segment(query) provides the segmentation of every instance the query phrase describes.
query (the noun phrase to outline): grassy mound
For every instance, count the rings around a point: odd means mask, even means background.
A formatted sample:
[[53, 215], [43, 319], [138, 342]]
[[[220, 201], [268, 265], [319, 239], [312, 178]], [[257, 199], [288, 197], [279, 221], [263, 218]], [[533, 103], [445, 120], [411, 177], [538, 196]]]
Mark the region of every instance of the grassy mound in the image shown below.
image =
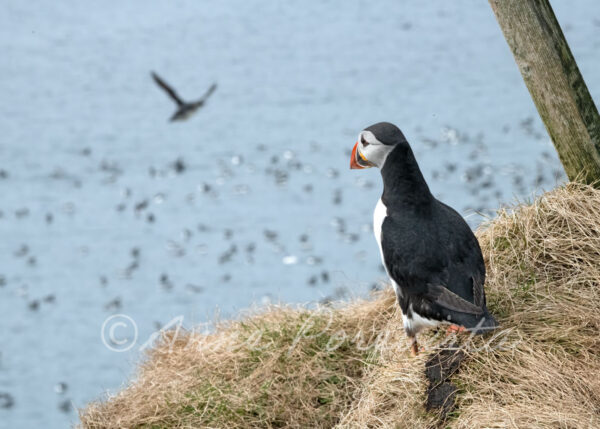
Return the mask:
[[279, 307], [221, 326], [214, 335], [167, 332], [142, 365], [136, 378], [126, 389], [102, 402], [92, 403], [80, 413], [83, 428], [260, 427], [386, 427], [429, 428], [443, 424], [453, 428], [506, 427], [552, 427], [577, 428], [600, 427], [600, 190], [572, 184], [544, 195], [533, 204], [499, 212], [498, 218], [477, 231], [489, 272], [486, 287], [489, 308], [501, 324], [501, 329], [486, 337], [457, 337], [466, 358], [451, 380], [458, 389], [455, 408], [444, 423], [438, 413], [425, 411], [426, 390], [425, 363], [432, 351], [447, 344], [448, 339], [440, 329], [420, 336], [426, 351], [416, 358], [410, 358], [399, 312], [391, 289], [378, 294], [370, 300], [352, 302], [341, 307], [313, 310]]

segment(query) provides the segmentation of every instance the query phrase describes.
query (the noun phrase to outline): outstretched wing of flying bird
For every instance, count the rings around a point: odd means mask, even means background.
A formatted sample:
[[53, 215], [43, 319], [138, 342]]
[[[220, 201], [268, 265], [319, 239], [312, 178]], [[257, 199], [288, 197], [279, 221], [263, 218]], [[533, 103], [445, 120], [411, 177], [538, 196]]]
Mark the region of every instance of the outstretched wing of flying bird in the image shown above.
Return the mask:
[[162, 79], [154, 72], [151, 73], [151, 74], [154, 80], [177, 104], [179, 106], [183, 105], [184, 103], [174, 90]]
[[217, 84], [215, 83], [213, 83], [208, 89], [203, 96], [202, 96], [200, 100], [193, 104], [197, 104], [202, 105], [212, 94], [216, 89], [217, 88]]

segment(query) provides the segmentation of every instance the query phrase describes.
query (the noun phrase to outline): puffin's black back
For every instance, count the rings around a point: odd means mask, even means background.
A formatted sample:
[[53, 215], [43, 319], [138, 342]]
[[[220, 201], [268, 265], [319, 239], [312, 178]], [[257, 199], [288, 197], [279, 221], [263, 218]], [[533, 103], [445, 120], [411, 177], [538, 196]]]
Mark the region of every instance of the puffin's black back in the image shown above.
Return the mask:
[[388, 156], [381, 171], [384, 183], [382, 201], [387, 208], [387, 215], [382, 225], [381, 243], [384, 260], [388, 273], [401, 289], [400, 305], [404, 314], [410, 311], [409, 306], [420, 316], [459, 324], [469, 328], [491, 328], [496, 324], [486, 308], [483, 287], [485, 279], [485, 267], [478, 241], [462, 216], [450, 207], [434, 198], [425, 182], [409, 144], [405, 141], [397, 145]]

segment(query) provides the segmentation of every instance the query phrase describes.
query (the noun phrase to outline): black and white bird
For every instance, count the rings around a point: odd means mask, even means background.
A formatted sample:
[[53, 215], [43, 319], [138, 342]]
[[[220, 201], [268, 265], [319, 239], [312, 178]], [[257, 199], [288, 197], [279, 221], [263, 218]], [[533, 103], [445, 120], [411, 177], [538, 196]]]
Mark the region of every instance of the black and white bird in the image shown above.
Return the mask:
[[374, 234], [379, 247], [383, 264], [394, 288], [402, 313], [404, 329], [411, 342], [411, 351], [415, 356], [418, 352], [417, 335], [422, 329], [448, 323], [450, 331], [468, 331], [480, 334], [494, 329], [498, 324], [487, 309], [484, 289], [485, 275], [485, 265], [479, 243], [464, 219], [452, 208], [436, 199], [431, 193], [420, 170], [410, 146], [400, 129], [391, 123], [382, 122], [371, 126], [362, 131], [352, 151], [350, 165], [352, 169], [379, 167], [382, 176], [384, 188], [374, 212]]
[[170, 121], [182, 121], [189, 118], [194, 113], [205, 104], [206, 100], [210, 97], [217, 87], [216, 83], [213, 83], [202, 97], [198, 100], [194, 102], [186, 102], [181, 99], [171, 86], [170, 86], [153, 71], [151, 74], [155, 82], [174, 100], [177, 105], [177, 109], [170, 119]]

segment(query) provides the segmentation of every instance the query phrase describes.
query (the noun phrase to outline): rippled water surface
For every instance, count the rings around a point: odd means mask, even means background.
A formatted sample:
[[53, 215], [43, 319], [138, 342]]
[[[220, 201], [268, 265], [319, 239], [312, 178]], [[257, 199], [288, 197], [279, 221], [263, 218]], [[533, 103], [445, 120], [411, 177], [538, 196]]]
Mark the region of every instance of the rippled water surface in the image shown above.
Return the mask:
[[[378, 171], [349, 171], [349, 153], [359, 130], [381, 119], [398, 123], [411, 143], [433, 193], [462, 212], [473, 226], [500, 205], [553, 187], [565, 177], [487, 2], [457, 1], [200, 2], [188, 1], [153, 3], [143, 1], [57, 2], [8, 0], [0, 17], [0, 78], [0, 313], [0, 427], [64, 427], [77, 421], [76, 408], [120, 386], [131, 374], [141, 348], [155, 330], [179, 317], [185, 327], [235, 316], [242, 309], [271, 302], [315, 303], [365, 294], [384, 279], [371, 229], [372, 211], [382, 189]], [[553, 5], [594, 98], [600, 100], [600, 7], [596, 0], [558, 1]], [[150, 79], [149, 70], [156, 70], [188, 100], [200, 96], [213, 81], [219, 87], [204, 109], [185, 123], [168, 123], [175, 106]], [[117, 313], [129, 316], [138, 326], [137, 342], [125, 353], [112, 352], [103, 344], [100, 333], [104, 320]], [[119, 339], [132, 340], [133, 332], [118, 326]]]

